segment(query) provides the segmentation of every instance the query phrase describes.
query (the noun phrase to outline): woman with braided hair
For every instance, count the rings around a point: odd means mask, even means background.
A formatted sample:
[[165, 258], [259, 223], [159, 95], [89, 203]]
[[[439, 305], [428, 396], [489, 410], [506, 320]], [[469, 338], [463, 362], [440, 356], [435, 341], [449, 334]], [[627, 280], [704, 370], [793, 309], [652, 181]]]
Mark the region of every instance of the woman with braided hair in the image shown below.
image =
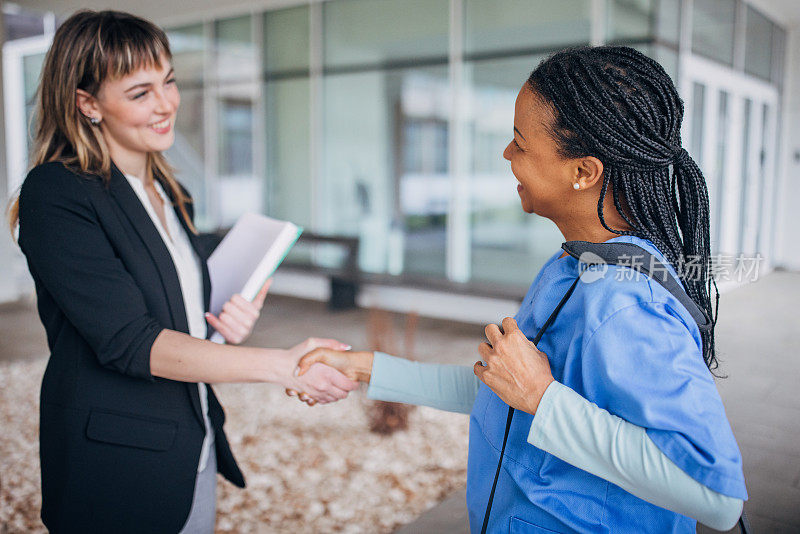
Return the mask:
[[[684, 106], [669, 76], [658, 63], [629, 47], [608, 46], [571, 49], [556, 53], [539, 65], [522, 87], [516, 101], [513, 138], [504, 153], [516, 178], [523, 211], [552, 219], [568, 242], [541, 267], [516, 316], [486, 327], [487, 342], [478, 347], [482, 359], [472, 367], [414, 363], [379, 353], [317, 350], [300, 360], [300, 372], [317, 361], [331, 365], [353, 378], [369, 383], [369, 398], [419, 404], [471, 414], [467, 497], [472, 532], [696, 532], [696, 520], [722, 531], [735, 526], [747, 497], [740, 454], [711, 373], [717, 365], [713, 334], [716, 315], [710, 302], [708, 193], [701, 171], [679, 142]], [[590, 265], [569, 253], [571, 244], [608, 249], [639, 250], [652, 261], [649, 276], [639, 275], [632, 264]], [[653, 265], [662, 266], [664, 283], [658, 281]]]

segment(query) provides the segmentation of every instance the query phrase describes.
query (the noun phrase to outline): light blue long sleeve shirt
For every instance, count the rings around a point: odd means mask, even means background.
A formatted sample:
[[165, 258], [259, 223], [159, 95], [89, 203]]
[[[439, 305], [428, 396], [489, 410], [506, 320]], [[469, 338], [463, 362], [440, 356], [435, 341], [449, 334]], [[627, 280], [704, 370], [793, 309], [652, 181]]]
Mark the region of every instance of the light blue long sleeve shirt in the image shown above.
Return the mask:
[[[600, 477], [653, 504], [693, 518], [715, 529], [727, 530], [735, 526], [742, 509], [743, 501], [714, 491], [687, 475], [654, 444], [643, 428], [628, 422], [593, 404], [563, 384], [554, 381], [546, 390], [530, 428], [528, 443], [596, 476]], [[469, 366], [420, 363], [376, 352], [367, 396], [372, 399], [423, 405], [454, 412], [470, 414], [481, 383]]]

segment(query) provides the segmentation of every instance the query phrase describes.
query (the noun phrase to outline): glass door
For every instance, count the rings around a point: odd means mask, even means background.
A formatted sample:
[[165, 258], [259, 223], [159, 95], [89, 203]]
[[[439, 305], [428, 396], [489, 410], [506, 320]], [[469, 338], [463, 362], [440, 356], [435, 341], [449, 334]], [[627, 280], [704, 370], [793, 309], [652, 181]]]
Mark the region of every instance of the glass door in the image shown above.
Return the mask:
[[[9, 41], [3, 45], [3, 63], [5, 142], [7, 169], [7, 198], [3, 199], [4, 206], [17, 192], [30, 166], [29, 155], [32, 145], [32, 118], [40, 73], [45, 54], [51, 41], [50, 34]], [[12, 301], [32, 290], [32, 283], [25, 264], [24, 258], [18, 249], [7, 236], [0, 240], [0, 263], [5, 271], [0, 280], [0, 302]]]
[[773, 224], [772, 194], [776, 184], [775, 167], [775, 155], [777, 143], [777, 113], [778, 94], [774, 87], [764, 82], [702, 58], [688, 57], [683, 59], [681, 92], [686, 101], [683, 135], [684, 143], [703, 171], [709, 188], [712, 254], [736, 257], [761, 255], [768, 264]]
[[4, 111], [6, 139], [6, 153], [8, 173], [8, 194], [13, 195], [22, 182], [29, 168], [29, 153], [32, 147], [32, 118], [40, 74], [45, 55], [53, 37], [50, 34], [6, 42], [3, 46]]

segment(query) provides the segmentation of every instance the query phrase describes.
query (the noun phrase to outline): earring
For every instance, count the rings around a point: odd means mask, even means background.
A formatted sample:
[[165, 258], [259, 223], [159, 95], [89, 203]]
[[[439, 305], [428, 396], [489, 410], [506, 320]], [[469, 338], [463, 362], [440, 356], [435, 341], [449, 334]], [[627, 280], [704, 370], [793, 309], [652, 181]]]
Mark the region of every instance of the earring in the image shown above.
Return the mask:
[[100, 123], [100, 119], [99, 119], [95, 117], [90, 117], [89, 119], [91, 124], [94, 125], [96, 125]]
[[580, 187], [579, 183], [575, 183], [574, 182], [573, 187], [575, 190], [579, 190], [580, 188]]

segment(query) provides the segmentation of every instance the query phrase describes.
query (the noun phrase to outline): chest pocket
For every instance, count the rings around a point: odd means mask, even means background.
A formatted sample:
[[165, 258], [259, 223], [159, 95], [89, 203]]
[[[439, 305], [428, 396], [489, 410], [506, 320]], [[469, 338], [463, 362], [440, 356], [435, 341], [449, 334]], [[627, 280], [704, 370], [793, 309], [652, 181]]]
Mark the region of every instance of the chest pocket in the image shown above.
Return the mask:
[[[504, 463], [509, 460], [513, 461], [517, 466], [523, 468], [525, 475], [531, 475], [540, 478], [540, 470], [545, 459], [549, 454], [528, 443], [527, 439], [533, 419], [532, 415], [519, 411], [515, 411], [504, 456]], [[475, 406], [479, 413], [484, 413], [480, 419], [482, 433], [491, 446], [499, 452], [502, 447], [507, 419], [508, 406], [485, 385], [481, 385], [476, 401]]]

